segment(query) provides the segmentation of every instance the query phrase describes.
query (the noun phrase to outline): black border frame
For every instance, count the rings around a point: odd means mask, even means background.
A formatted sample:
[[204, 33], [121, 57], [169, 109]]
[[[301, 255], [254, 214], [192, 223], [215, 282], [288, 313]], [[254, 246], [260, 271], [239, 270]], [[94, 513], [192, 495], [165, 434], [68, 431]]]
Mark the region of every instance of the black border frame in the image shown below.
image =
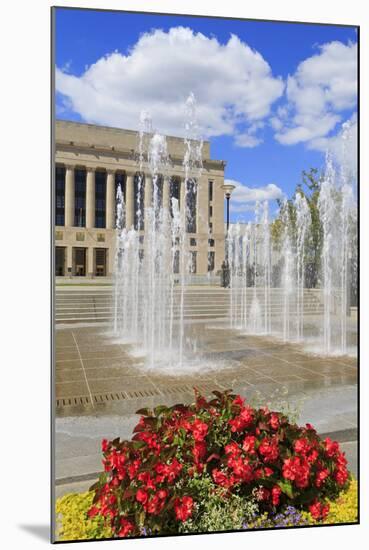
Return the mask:
[[[309, 21], [279, 20], [224, 16], [218, 15], [190, 14], [108, 8], [92, 8], [54, 5], [50, 7], [51, 30], [50, 35], [50, 177], [51, 186], [50, 193], [50, 253], [51, 283], [50, 288], [51, 320], [50, 335], [51, 339], [50, 404], [51, 415], [50, 434], [51, 438], [50, 457], [50, 543], [55, 544], [86, 543], [110, 541], [158, 539], [205, 535], [220, 535], [234, 533], [273, 531], [360, 525], [361, 500], [360, 495], [361, 487], [360, 432], [361, 421], [360, 402], [360, 372], [361, 368], [360, 345], [360, 98], [360, 25], [356, 24], [328, 23], [313, 22]], [[358, 245], [357, 312], [357, 446], [358, 515], [357, 522], [299, 526], [262, 528], [191, 533], [185, 533], [177, 535], [167, 534], [131, 537], [127, 538], [80, 539], [61, 541], [56, 541], [55, 486], [55, 422], [56, 418], [55, 395], [55, 268], [54, 240], [55, 220], [54, 204], [55, 194], [55, 52], [55, 38], [56, 34], [55, 17], [57, 9], [149, 15], [176, 16], [183, 17], [217, 19], [291, 24], [296, 25], [308, 25], [353, 28], [357, 30], [357, 122], [358, 126], [357, 133], [357, 238]]]

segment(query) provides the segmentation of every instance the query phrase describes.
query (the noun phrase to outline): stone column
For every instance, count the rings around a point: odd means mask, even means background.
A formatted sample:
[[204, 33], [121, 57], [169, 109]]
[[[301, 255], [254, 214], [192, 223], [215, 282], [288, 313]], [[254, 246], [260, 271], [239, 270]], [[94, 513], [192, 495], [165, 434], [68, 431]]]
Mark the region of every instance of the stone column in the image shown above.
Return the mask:
[[115, 226], [115, 170], [107, 170], [106, 196], [106, 229], [113, 229]]
[[87, 252], [87, 273], [88, 277], [92, 278], [94, 275], [94, 248], [92, 247], [88, 247]]
[[136, 207], [135, 203], [134, 190], [134, 173], [126, 173], [126, 205], [125, 203], [126, 211], [126, 227], [128, 230], [133, 226], [134, 222], [134, 212]]
[[[73, 275], [73, 247], [71, 246], [67, 246], [66, 249], [66, 275], [71, 276]], [[70, 272], [69, 270], [70, 267]]]
[[86, 188], [86, 228], [94, 228], [95, 224], [95, 168], [87, 167]]
[[207, 274], [208, 260], [208, 230], [209, 212], [208, 189], [208, 177], [202, 177], [198, 179], [197, 188], [197, 251], [198, 249], [197, 258], [197, 273], [203, 275]]
[[148, 216], [149, 208], [152, 207], [153, 193], [153, 186], [152, 179], [151, 175], [149, 175], [145, 174], [144, 179], [144, 231], [147, 227], [148, 221]]
[[169, 209], [170, 204], [169, 203], [170, 199], [170, 195], [169, 180], [167, 177], [164, 177], [163, 184], [163, 208]]
[[66, 169], [65, 176], [65, 226], [74, 226], [75, 202], [75, 189], [74, 170], [74, 166], [70, 165], [66, 165], [65, 168]]

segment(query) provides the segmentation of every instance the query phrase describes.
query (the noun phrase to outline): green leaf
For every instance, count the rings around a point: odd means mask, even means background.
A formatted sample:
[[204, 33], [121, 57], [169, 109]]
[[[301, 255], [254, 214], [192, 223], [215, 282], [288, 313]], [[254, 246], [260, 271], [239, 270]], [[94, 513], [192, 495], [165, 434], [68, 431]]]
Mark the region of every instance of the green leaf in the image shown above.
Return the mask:
[[164, 412], [168, 412], [168, 407], [164, 405], [159, 405], [155, 407], [154, 410], [155, 415], [158, 416]]
[[138, 441], [136, 440], [132, 442], [132, 445], [135, 450], [137, 450], [145, 446], [146, 446], [146, 442], [138, 440]]
[[284, 494], [286, 494], [288, 497], [292, 499], [294, 497], [292, 484], [288, 481], [287, 480], [283, 480], [278, 482], [278, 485]]
[[147, 416], [152, 416], [152, 410], [148, 408], [142, 408], [138, 410], [137, 409], [136, 414]]

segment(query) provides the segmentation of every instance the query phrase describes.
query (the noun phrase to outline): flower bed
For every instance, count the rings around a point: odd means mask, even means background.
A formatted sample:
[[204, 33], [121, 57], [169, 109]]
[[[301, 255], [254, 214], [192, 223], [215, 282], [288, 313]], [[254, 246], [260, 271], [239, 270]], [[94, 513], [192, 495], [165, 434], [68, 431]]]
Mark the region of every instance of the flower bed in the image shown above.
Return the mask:
[[[104, 471], [99, 480], [82, 498], [84, 511], [78, 509], [88, 523], [87, 532], [74, 536], [65, 518], [67, 500], [60, 501], [58, 511], [64, 516], [60, 537], [65, 539], [139, 536], [188, 532], [204, 532], [326, 522], [335, 508], [330, 504], [351, 494], [352, 505], [355, 500], [345, 457], [338, 444], [329, 439], [321, 440], [311, 425], [300, 427], [290, 422], [284, 414], [250, 406], [240, 397], [227, 392], [214, 392], [215, 397], [209, 401], [196, 392], [196, 402], [190, 405], [160, 406], [153, 410], [143, 409], [137, 412], [142, 415], [131, 441], [102, 441]], [[335, 515], [331, 522], [339, 524], [339, 517]]]

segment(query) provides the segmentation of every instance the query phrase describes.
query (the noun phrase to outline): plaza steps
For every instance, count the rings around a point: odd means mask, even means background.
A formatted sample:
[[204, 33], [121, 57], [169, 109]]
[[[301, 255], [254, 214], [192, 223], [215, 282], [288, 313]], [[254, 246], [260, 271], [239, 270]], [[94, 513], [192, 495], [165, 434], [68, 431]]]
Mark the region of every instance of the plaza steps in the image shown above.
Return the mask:
[[[111, 321], [114, 310], [114, 304], [113, 291], [111, 287], [100, 288], [94, 287], [89, 288], [63, 287], [56, 288], [55, 296], [55, 320], [56, 324], [81, 323], [107, 323]], [[185, 291], [184, 300], [184, 319], [189, 320], [196, 320], [227, 319], [230, 305], [230, 290], [219, 287], [204, 287], [200, 288], [192, 287]], [[323, 313], [323, 306], [321, 300], [321, 292], [307, 289], [304, 293], [304, 315], [316, 315]], [[281, 315], [284, 310], [284, 298], [281, 289], [271, 289], [271, 312], [272, 318]], [[174, 318], [178, 320], [180, 313], [180, 291], [176, 288], [174, 298]], [[290, 299], [290, 311], [292, 315], [296, 311], [296, 300]], [[264, 293], [262, 289], [257, 292], [261, 305], [263, 304]], [[247, 299], [249, 309], [252, 299], [252, 289], [249, 290]]]

